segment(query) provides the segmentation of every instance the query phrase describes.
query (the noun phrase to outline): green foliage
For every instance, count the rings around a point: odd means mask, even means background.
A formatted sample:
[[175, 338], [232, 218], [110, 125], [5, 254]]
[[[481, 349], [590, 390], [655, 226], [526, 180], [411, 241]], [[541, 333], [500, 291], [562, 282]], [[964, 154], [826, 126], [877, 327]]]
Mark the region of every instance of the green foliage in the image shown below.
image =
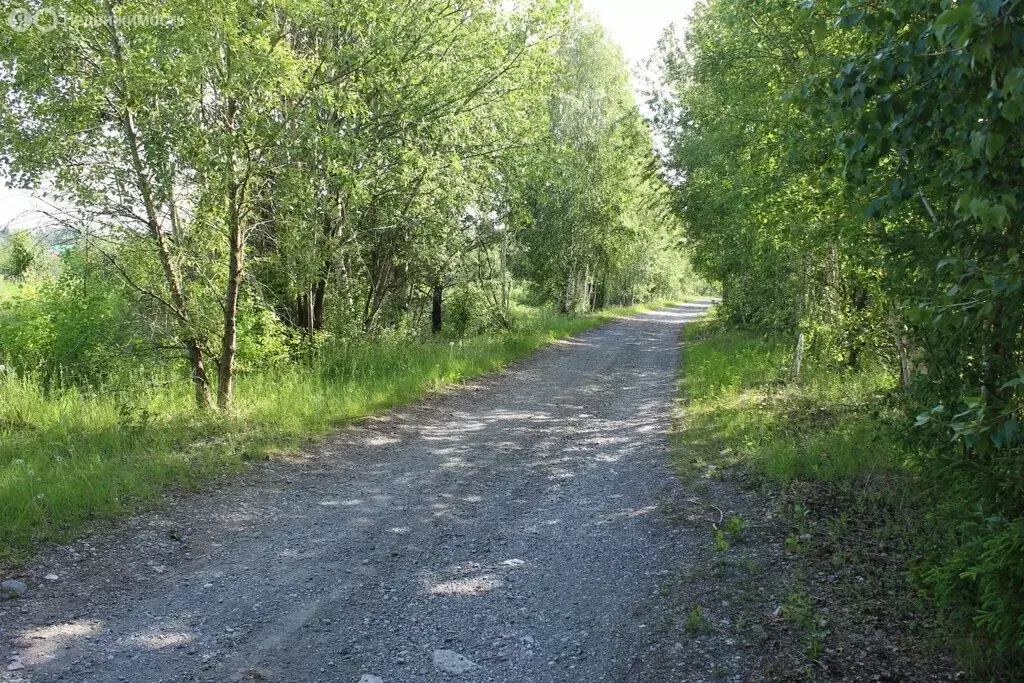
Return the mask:
[[[92, 516], [114, 515], [153, 498], [166, 486], [189, 485], [264, 448], [285, 447], [366, 412], [414, 398], [438, 385], [490, 370], [550, 340], [609, 318], [612, 306], [677, 297], [699, 285], [683, 251], [665, 184], [652, 170], [652, 137], [633, 100], [626, 63], [601, 31], [569, 0], [410, 2], [398, 10], [386, 0], [256, 2], [251, 0], [95, 3], [91, 0], [53, 0], [46, 8], [68, 18], [49, 31], [9, 31], [0, 42], [0, 175], [7, 186], [46, 192], [62, 210], [61, 223], [5, 238], [0, 251], [0, 361], [5, 367], [0, 405], [0, 541], [19, 553], [37, 540], [61, 538]], [[442, 337], [430, 336], [436, 292], [441, 294]], [[39, 245], [59, 242], [62, 256], [52, 267]], [[539, 310], [522, 312], [516, 297], [529, 289]], [[121, 21], [125, 17], [157, 13], [164, 22]], [[556, 309], [587, 315], [557, 318]]]
[[815, 610], [809, 595], [801, 591], [794, 591], [787, 596], [782, 606], [781, 613], [786, 620], [798, 626], [805, 631], [805, 647], [804, 654], [810, 661], [817, 661], [824, 651], [825, 638], [830, 634], [825, 628], [826, 622], [820, 614]]
[[733, 515], [726, 521], [725, 530], [734, 543], [741, 543], [744, 539], [745, 533], [747, 526], [742, 517], [738, 515]]
[[611, 305], [627, 305], [655, 299], [679, 297], [696, 284], [682, 245], [682, 234], [678, 220], [672, 213], [666, 184], [651, 171], [654, 161], [651, 133], [636, 109], [627, 69], [617, 48], [608, 42], [601, 27], [585, 20], [573, 22], [561, 41], [557, 55], [559, 62], [548, 107], [538, 112], [550, 133], [523, 160], [526, 170], [512, 197], [512, 228], [524, 248], [521, 271], [544, 300], [555, 301], [563, 312], [578, 312]]
[[[968, 519], [960, 521], [959, 530], [967, 538], [958, 544], [955, 552], [944, 558], [941, 564], [925, 572], [924, 579], [935, 587], [941, 599], [956, 610], [959, 618], [971, 621], [983, 631], [999, 638], [995, 644], [1003, 651], [1012, 651], [1022, 646], [1013, 639], [1020, 629], [1020, 606], [1014, 602], [1024, 582], [1024, 569], [1020, 560], [1024, 551], [1024, 523], [1019, 520], [1008, 521], [997, 518], [984, 518], [977, 514]], [[970, 601], [965, 600], [965, 593], [970, 597]]]
[[38, 259], [38, 253], [39, 249], [28, 232], [24, 231], [18, 231], [6, 236], [0, 244], [0, 274], [16, 280], [24, 278]]
[[724, 552], [729, 549], [730, 545], [729, 541], [726, 536], [726, 532], [724, 530], [717, 528], [713, 528], [712, 532], [712, 536], [716, 552]]
[[484, 299], [470, 287], [461, 287], [449, 296], [447, 307], [447, 331], [453, 336], [460, 339], [473, 332], [481, 331], [486, 322], [484, 315]]
[[692, 636], [707, 634], [713, 632], [712, 624], [704, 614], [700, 606], [696, 606], [688, 612], [685, 627], [686, 632]]
[[[527, 284], [547, 303], [574, 312], [677, 296], [697, 283], [680, 248], [679, 224], [669, 213], [666, 186], [651, 170], [652, 138], [631, 96], [627, 65], [605, 36], [570, 0], [467, 0], [455, 12], [445, 3], [411, 3], [399, 13], [386, 0], [292, 0], [278, 4], [233, 0], [212, 7], [194, 0], [168, 0], [156, 9], [138, 2], [98, 4], [89, 0], [57, 0], [46, 8], [69, 18], [50, 31], [11, 32], [0, 48], [0, 171], [8, 184], [31, 190], [45, 186], [66, 209], [65, 223], [74, 249], [92, 254], [93, 265], [123, 283], [119, 290], [136, 335], [164, 351], [176, 349], [193, 378], [197, 405], [231, 408], [236, 373], [283, 361], [290, 352], [318, 347], [317, 336], [339, 338], [414, 336], [429, 327], [435, 292], [449, 292], [449, 335], [460, 339], [496, 326], [511, 327], [512, 290]], [[167, 22], [118, 21], [119, 16], [155, 12]], [[24, 236], [15, 235], [10, 253], [23, 255]]]
[[764, 337], [747, 330], [721, 329], [714, 323], [696, 323], [687, 328], [686, 367], [686, 387], [691, 400], [687, 410], [688, 428], [698, 438], [722, 438], [730, 452], [755, 471], [784, 484], [799, 479], [845, 481], [868, 473], [901, 470], [908, 456], [898, 429], [902, 416], [898, 406], [882, 404], [885, 393], [893, 389], [893, 377], [875, 364], [858, 373], [834, 374], [828, 366], [812, 365], [798, 381], [788, 381], [787, 345], [775, 336]]
[[1024, 449], [1019, 430], [1022, 406], [1020, 349], [1024, 324], [1024, 270], [1019, 259], [1021, 201], [1019, 103], [1024, 94], [1019, 76], [1024, 68], [1024, 26], [1014, 2], [970, 2], [957, 5], [921, 1], [885, 3], [900, 27], [877, 27], [847, 11], [841, 16], [861, 45], [840, 64], [840, 74], [820, 97], [836, 124], [848, 182], [875, 197], [865, 210], [872, 220], [879, 222], [898, 259], [893, 259], [893, 275], [912, 296], [913, 307], [906, 315], [927, 373], [918, 377], [913, 388], [920, 409], [929, 409], [918, 421], [939, 444], [944, 430], [954, 439], [923, 464], [936, 486], [947, 488], [959, 515], [940, 515], [945, 523], [957, 526], [959, 541], [937, 555], [940, 595], [993, 638], [999, 651], [1024, 651], [1024, 582], [1019, 571], [1020, 526], [1024, 517], [1021, 471]]
[[90, 265], [73, 252], [66, 255], [63, 261], [63, 273], [59, 280], [37, 280], [8, 288], [6, 295], [0, 292], [0, 360], [11, 372], [35, 374], [48, 386], [76, 385], [96, 389], [113, 375], [138, 374], [154, 355], [136, 335], [140, 329], [133, 317], [118, 282], [100, 273], [98, 277], [89, 272]]

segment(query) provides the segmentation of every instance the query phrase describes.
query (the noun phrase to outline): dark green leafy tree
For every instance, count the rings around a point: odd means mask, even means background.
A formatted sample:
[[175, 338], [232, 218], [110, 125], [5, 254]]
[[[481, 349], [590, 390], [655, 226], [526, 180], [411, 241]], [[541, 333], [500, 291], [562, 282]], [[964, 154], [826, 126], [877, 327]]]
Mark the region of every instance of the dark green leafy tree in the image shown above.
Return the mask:
[[1024, 580], [1020, 560], [1024, 539], [1024, 457], [1020, 428], [1024, 374], [1024, 268], [1021, 263], [1022, 155], [1021, 122], [1024, 117], [1024, 28], [1019, 2], [938, 2], [904, 1], [868, 8], [854, 2], [839, 8], [840, 25], [851, 33], [857, 49], [842, 58], [834, 72], [823, 75], [817, 97], [825, 104], [844, 159], [844, 178], [860, 193], [872, 197], [864, 208], [886, 245], [893, 290], [903, 299], [921, 371], [915, 379], [916, 396], [924, 409], [918, 424], [953, 437], [929, 468], [947, 490], [951, 523], [958, 527], [957, 541], [930, 576], [946, 598], [993, 636], [999, 649], [1024, 649]]

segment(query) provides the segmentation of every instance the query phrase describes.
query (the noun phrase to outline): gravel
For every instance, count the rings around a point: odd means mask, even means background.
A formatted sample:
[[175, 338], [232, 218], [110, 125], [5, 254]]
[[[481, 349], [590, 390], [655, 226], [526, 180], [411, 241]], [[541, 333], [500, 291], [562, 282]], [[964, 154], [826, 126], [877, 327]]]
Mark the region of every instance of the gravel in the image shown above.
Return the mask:
[[452, 650], [443, 649], [434, 651], [432, 657], [435, 669], [444, 673], [459, 675], [467, 673], [478, 667], [478, 665], [462, 655]]
[[[666, 575], [686, 565], [700, 540], [660, 512], [681, 486], [669, 467], [667, 435], [682, 324], [705, 311], [706, 301], [630, 317], [556, 344], [500, 373], [345, 429], [306, 453], [254, 467], [207, 493], [170, 499], [164, 509], [130, 518], [114, 529], [44, 553], [23, 575], [38, 588], [30, 598], [0, 604], [0, 656], [25, 666], [15, 674], [36, 683], [59, 680], [118, 681], [610, 681], [633, 680], [647, 658], [664, 651], [653, 628], [660, 620], [659, 586]], [[60, 581], [39, 581], [46, 573], [58, 573]]]

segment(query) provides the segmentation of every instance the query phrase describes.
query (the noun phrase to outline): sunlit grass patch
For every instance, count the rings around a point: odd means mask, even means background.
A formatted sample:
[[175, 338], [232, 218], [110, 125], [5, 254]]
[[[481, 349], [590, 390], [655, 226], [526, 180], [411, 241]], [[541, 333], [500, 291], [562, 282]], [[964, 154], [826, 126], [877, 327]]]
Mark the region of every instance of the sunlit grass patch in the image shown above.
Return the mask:
[[730, 463], [740, 462], [750, 471], [784, 484], [794, 480], [848, 481], [866, 473], [901, 469], [907, 464], [903, 446], [890, 422], [900, 419], [884, 398], [893, 387], [893, 378], [881, 368], [867, 368], [858, 372], [836, 373], [833, 369], [807, 364], [800, 379], [790, 378], [791, 345], [779, 337], [724, 327], [710, 320], [687, 327], [683, 377], [686, 404], [683, 410], [684, 440], [708, 445], [682, 448], [691, 456], [702, 451], [701, 461], [720, 459]]

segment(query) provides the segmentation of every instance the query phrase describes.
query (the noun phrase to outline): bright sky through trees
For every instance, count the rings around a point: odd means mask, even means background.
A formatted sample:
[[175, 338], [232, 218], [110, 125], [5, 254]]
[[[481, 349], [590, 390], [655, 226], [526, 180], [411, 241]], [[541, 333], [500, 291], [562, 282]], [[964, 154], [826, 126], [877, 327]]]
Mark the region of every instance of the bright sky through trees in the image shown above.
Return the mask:
[[696, 0], [583, 0], [583, 6], [597, 17], [613, 39], [622, 47], [624, 55], [633, 67], [650, 55], [662, 30], [671, 22], [680, 23], [692, 12]]

